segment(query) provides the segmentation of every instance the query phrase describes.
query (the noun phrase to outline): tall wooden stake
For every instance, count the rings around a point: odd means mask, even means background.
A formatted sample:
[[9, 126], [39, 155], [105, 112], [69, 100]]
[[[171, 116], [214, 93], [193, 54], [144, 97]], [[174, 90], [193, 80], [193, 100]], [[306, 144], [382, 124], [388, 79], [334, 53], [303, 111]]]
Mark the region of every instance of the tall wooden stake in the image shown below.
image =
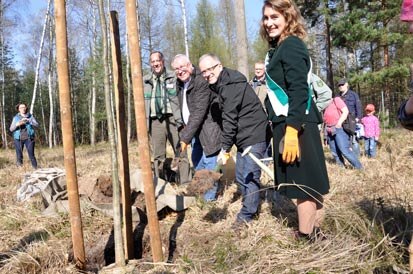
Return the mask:
[[163, 257], [159, 223], [157, 213], [155, 197], [155, 192], [151, 167], [149, 143], [146, 121], [145, 112], [142, 75], [141, 58], [139, 40], [139, 32], [135, 0], [125, 0], [128, 35], [128, 39], [131, 62], [132, 80], [137, 131], [138, 137], [138, 149], [144, 187], [146, 207], [148, 216], [148, 221], [152, 254], [154, 262], [159, 262], [163, 261]]
[[57, 69], [59, 90], [60, 108], [64, 156], [64, 164], [66, 172], [67, 189], [68, 193], [70, 216], [71, 230], [74, 255], [76, 266], [81, 269], [85, 269], [85, 255], [80, 206], [77, 180], [76, 173], [76, 166], [72, 122], [71, 100], [70, 89], [67, 38], [65, 0], [55, 0], [56, 40], [56, 49]]
[[117, 130], [118, 136], [117, 148], [118, 156], [119, 176], [122, 193], [122, 211], [123, 221], [122, 225], [125, 254], [125, 259], [133, 259], [132, 221], [131, 206], [131, 201], [130, 178], [129, 170], [128, 149], [126, 132], [125, 113], [124, 90], [122, 72], [121, 54], [119, 32], [118, 15], [116, 11], [111, 11], [110, 14], [111, 43], [112, 57], [112, 67], [114, 87], [116, 111]]

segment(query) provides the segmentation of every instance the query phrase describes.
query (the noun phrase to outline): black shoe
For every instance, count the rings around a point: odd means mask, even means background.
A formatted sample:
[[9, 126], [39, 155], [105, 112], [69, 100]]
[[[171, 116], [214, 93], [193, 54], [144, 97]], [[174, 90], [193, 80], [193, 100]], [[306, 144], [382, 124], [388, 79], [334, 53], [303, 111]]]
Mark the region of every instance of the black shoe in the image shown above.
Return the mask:
[[323, 233], [319, 227], [314, 227], [312, 234], [311, 232], [311, 237], [313, 240], [313, 242], [318, 241], [322, 241], [327, 240], [327, 238], [325, 234]]

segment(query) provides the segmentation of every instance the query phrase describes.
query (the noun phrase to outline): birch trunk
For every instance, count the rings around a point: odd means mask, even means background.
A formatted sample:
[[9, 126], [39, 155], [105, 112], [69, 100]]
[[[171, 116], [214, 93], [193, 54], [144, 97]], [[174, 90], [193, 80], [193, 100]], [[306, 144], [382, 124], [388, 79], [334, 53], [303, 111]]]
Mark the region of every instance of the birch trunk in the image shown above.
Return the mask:
[[3, 5], [0, 5], [0, 43], [1, 43], [0, 47], [1, 69], [0, 75], [1, 85], [1, 92], [0, 111], [1, 121], [0, 119], [1, 129], [1, 134], [2, 138], [3, 148], [7, 149], [8, 148], [7, 141], [7, 133], [5, 115], [5, 86], [4, 65], [4, 34], [3, 15], [4, 11], [3, 9]]
[[43, 29], [40, 44], [37, 61], [35, 73], [35, 77], [32, 100], [30, 107], [30, 113], [33, 113], [34, 104], [35, 102], [37, 89], [39, 74], [41, 59], [44, 41], [45, 32], [46, 32], [47, 23], [49, 20], [49, 16], [51, 0], [48, 0], [48, 2], [45, 19], [43, 27]]
[[[89, 119], [90, 135], [90, 142], [92, 147], [94, 147], [96, 143], [96, 121], [95, 117], [96, 113], [96, 73], [94, 69], [92, 72], [92, 79], [91, 98], [91, 102]], [[97, 43], [96, 24], [96, 18], [94, 10], [92, 13], [92, 19], [93, 39], [91, 49], [93, 63], [97, 62], [96, 61], [96, 54], [97, 56], [96, 47]]]
[[39, 93], [40, 101], [41, 111], [42, 121], [43, 129], [46, 141], [45, 139], [46, 144], [48, 141], [48, 137], [47, 133], [46, 124], [45, 116], [43, 103], [42, 92], [40, 85], [39, 87]]
[[188, 36], [188, 32], [187, 27], [186, 15], [185, 0], [180, 0], [182, 15], [183, 24], [184, 30], [184, 36], [185, 48], [186, 56], [190, 57], [189, 56]]
[[55, 118], [54, 106], [53, 85], [53, 61], [54, 63], [53, 49], [52, 45], [54, 40], [53, 29], [52, 19], [50, 17], [49, 24], [49, 36], [50, 40], [49, 43], [49, 53], [48, 60], [49, 58], [48, 69], [48, 83], [49, 105], [49, 111], [50, 115], [49, 120], [49, 133], [48, 131], [49, 148], [52, 148], [55, 142], [54, 141], [55, 139], [53, 135], [54, 130], [54, 122]]
[[110, 88], [110, 74], [108, 58], [108, 39], [106, 19], [104, 9], [103, 0], [98, 0], [101, 30], [102, 32], [103, 53], [104, 79], [105, 101], [109, 136], [108, 137], [111, 149], [111, 163], [112, 173], [113, 195], [113, 208], [114, 230], [115, 254], [116, 266], [125, 266], [125, 257], [123, 247], [120, 202], [120, 187], [118, 169], [117, 151], [116, 149], [113, 113]]

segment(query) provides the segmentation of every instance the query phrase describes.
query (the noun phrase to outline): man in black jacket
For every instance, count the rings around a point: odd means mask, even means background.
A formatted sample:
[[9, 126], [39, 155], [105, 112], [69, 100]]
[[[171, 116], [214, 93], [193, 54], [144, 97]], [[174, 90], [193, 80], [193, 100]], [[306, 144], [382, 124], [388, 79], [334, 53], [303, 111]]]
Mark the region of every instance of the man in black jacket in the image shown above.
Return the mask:
[[[187, 56], [182, 54], [178, 54], [173, 58], [172, 67], [175, 71], [177, 79], [177, 89], [178, 99], [184, 125], [179, 134], [181, 151], [185, 152], [188, 145], [192, 143], [192, 153], [191, 157], [195, 170], [207, 169], [208, 170], [214, 170], [217, 165], [217, 156], [221, 148], [221, 143], [220, 138], [221, 134], [220, 123], [221, 118], [216, 95], [212, 93], [207, 82], [200, 73], [199, 69], [194, 67]], [[214, 188], [209, 191], [204, 195], [204, 199], [208, 201], [216, 199], [217, 183]]]
[[259, 99], [243, 74], [237, 71], [223, 67], [218, 57], [212, 54], [204, 54], [199, 60], [199, 65], [202, 75], [209, 83], [212, 90], [218, 95], [219, 103], [222, 114], [222, 122], [223, 126], [221, 139], [222, 145], [221, 151], [218, 158], [224, 165], [229, 157], [231, 147], [235, 144], [237, 148], [236, 169], [236, 180], [240, 187], [243, 198], [242, 207], [237, 217], [236, 224], [246, 222], [250, 222], [257, 213], [259, 204], [260, 194], [260, 182], [261, 168], [248, 156], [242, 157], [242, 152], [249, 147], [251, 147], [250, 152], [260, 159], [262, 158], [266, 149], [266, 133], [267, 121], [266, 116]]
[[[350, 89], [348, 81], [345, 79], [341, 79], [338, 83], [338, 90], [339, 88], [341, 98], [343, 99], [347, 106], [349, 111], [349, 115], [351, 114], [355, 119], [356, 123], [361, 122], [361, 118], [363, 117], [363, 113], [362, 106], [360, 99], [357, 93]], [[351, 146], [354, 154], [359, 158], [360, 156], [360, 147], [358, 142], [358, 138], [354, 135], [348, 134]]]

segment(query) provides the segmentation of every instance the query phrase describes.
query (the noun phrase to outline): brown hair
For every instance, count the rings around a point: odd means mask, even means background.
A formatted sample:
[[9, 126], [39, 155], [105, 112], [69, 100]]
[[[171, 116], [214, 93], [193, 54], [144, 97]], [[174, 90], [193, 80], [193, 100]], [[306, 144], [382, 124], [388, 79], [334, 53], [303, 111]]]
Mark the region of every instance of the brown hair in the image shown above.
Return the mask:
[[26, 112], [24, 113], [27, 113], [27, 104], [25, 103], [18, 103], [15, 107], [18, 112], [19, 110], [20, 105], [24, 105], [26, 108]]
[[[301, 39], [305, 39], [307, 35], [304, 24], [304, 20], [298, 8], [295, 3], [291, 0], [265, 0], [262, 9], [262, 14], [264, 14], [264, 10], [267, 6], [277, 11], [282, 14], [285, 18], [286, 22], [286, 27], [283, 32], [280, 36], [277, 43], [279, 44], [281, 42], [286, 38], [291, 35], [297, 36]], [[269, 37], [264, 25], [264, 16], [262, 16], [260, 23], [260, 34], [263, 39], [269, 42], [274, 38]]]

